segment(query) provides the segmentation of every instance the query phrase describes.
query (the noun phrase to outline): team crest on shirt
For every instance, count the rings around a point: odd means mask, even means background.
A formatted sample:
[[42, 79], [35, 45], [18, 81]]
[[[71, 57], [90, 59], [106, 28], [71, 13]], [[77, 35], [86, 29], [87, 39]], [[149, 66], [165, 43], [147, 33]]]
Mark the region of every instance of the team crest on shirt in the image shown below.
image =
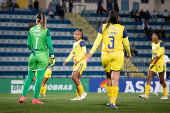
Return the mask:
[[158, 67], [161, 68], [161, 66]]

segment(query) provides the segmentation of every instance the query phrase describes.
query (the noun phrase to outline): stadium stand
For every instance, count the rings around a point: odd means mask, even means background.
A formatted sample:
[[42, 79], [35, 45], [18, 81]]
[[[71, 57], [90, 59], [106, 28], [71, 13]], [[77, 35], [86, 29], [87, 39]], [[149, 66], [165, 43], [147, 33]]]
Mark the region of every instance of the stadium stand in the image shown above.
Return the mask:
[[[149, 40], [144, 33], [142, 27], [142, 23], [144, 20], [143, 18], [141, 22], [135, 22], [133, 18], [130, 18], [130, 12], [126, 11], [120, 11], [119, 14], [119, 18], [122, 22], [122, 26], [123, 24], [126, 28], [128, 33], [130, 44], [131, 46], [133, 42], [135, 45], [135, 47], [138, 52], [138, 58], [133, 57], [132, 59], [132, 63], [142, 71], [144, 72], [145, 71], [147, 70], [149, 66], [148, 62], [149, 62], [152, 56], [151, 45], [151, 39]], [[169, 47], [170, 41], [169, 35], [170, 37], [170, 23], [166, 22], [165, 21], [162, 17], [162, 12], [158, 12], [157, 19], [158, 17], [157, 22], [153, 22], [151, 18], [150, 21], [148, 23], [149, 28], [151, 27], [153, 31], [157, 29], [160, 29], [161, 26], [163, 26], [167, 37], [167, 42], [165, 42], [165, 47], [166, 51], [165, 54], [169, 56], [170, 56], [169, 51], [170, 53], [170, 45]], [[90, 23], [97, 31], [98, 29], [98, 24], [100, 20], [102, 21], [107, 20], [108, 14], [100, 15], [96, 14], [95, 11], [89, 10], [85, 10], [87, 11], [81, 11], [83, 12], [79, 14], [84, 17], [84, 19]], [[170, 71], [169, 64], [167, 64], [167, 68], [168, 74], [167, 73], [168, 77], [170, 73], [168, 72]], [[145, 75], [147, 75], [146, 72], [145, 73]]]
[[[35, 16], [38, 12], [31, 12], [27, 10], [19, 11], [4, 11], [0, 10], [0, 71], [0, 77], [4, 78], [17, 77], [23, 78], [27, 76], [27, 67], [28, 63], [29, 51], [26, 44], [27, 42], [27, 33], [28, 35], [27, 27], [29, 22], [32, 21], [35, 23]], [[74, 39], [74, 32], [79, 26], [68, 17], [71, 16], [76, 16], [78, 20], [79, 18], [85, 30], [84, 30], [86, 45], [87, 43], [87, 53], [92, 46], [93, 41], [91, 41], [92, 37], [91, 34], [96, 34], [97, 27], [99, 20], [107, 20], [107, 14], [101, 17], [97, 14], [92, 11], [87, 11], [83, 12], [79, 15], [75, 13], [69, 14], [68, 12], [66, 15], [67, 18], [64, 20], [60, 20], [59, 16], [55, 16], [55, 20], [51, 20], [48, 16], [47, 19], [47, 28], [49, 28], [51, 32], [56, 62], [54, 67], [51, 68], [53, 72], [51, 77], [71, 77], [73, 61], [67, 64], [67, 67], [63, 67], [62, 65], [65, 60], [69, 54], [71, 50]], [[122, 24], [127, 28], [130, 44], [134, 43], [139, 55], [138, 54], [138, 58], [134, 58], [131, 63], [125, 63], [126, 67], [132, 67], [130, 69], [122, 71], [120, 75], [125, 76], [125, 71], [132, 71], [131, 69], [142, 72], [146, 71], [149, 65], [148, 62], [151, 57], [151, 42], [145, 36], [142, 29], [142, 22], [134, 22], [130, 17], [130, 12], [120, 12], [119, 16], [121, 21], [122, 19]], [[87, 67], [83, 73], [82, 77], [106, 77], [102, 67], [100, 49], [98, 49], [91, 60], [91, 62], [87, 64]], [[170, 27], [169, 26], [170, 24], [164, 22], [164, 19], [162, 19], [158, 15], [158, 22], [149, 22], [149, 27], [152, 27], [154, 29], [159, 29], [163, 24], [166, 35], [169, 37]], [[166, 54], [170, 56], [170, 42], [167, 42], [166, 43]], [[129, 62], [126, 59], [125, 62]], [[170, 68], [167, 68], [169, 72]]]

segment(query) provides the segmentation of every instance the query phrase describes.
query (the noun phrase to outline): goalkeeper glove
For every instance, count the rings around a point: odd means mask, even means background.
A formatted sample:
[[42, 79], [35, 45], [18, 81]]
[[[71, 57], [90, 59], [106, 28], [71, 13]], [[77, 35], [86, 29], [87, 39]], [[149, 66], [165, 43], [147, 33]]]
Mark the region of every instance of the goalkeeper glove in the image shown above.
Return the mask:
[[49, 63], [51, 63], [50, 67], [53, 67], [55, 65], [55, 61], [54, 54], [51, 54], [50, 57], [51, 57], [49, 61]]

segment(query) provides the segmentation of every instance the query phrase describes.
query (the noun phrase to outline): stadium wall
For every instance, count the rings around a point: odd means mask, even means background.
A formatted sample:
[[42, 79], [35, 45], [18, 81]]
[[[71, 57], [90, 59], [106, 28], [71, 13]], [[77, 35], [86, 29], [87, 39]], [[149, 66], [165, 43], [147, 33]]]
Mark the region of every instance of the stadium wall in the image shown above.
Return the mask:
[[[73, 82], [71, 78], [50, 78], [47, 82], [47, 93], [74, 93], [76, 90], [76, 86], [74, 82]], [[129, 78], [120, 78], [119, 83], [119, 92], [132, 93], [143, 93], [145, 88], [146, 80], [147, 79]], [[23, 90], [24, 82], [25, 79], [19, 78], [10, 78], [12, 79], [6, 78], [1, 78], [0, 81], [0, 93], [6, 93], [17, 94], [21, 94]], [[83, 78], [82, 77], [81, 82], [85, 91], [86, 92], [107, 93], [106, 84], [106, 78]], [[159, 83], [159, 79], [153, 79], [151, 83], [150, 92], [153, 92], [157, 83]], [[32, 93], [34, 92], [35, 84], [36, 83], [32, 82], [28, 90], [28, 93]], [[168, 79], [167, 81], [166, 79], [167, 88], [167, 92], [169, 92], [170, 90], [170, 79]], [[163, 92], [162, 90], [159, 92]]]

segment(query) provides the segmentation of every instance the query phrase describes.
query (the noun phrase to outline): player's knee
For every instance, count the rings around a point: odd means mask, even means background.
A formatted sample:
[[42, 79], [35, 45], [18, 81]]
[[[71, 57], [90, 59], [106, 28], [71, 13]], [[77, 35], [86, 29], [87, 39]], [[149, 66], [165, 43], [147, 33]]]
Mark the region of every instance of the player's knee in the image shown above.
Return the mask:
[[76, 78], [73, 74], [72, 79], [73, 81], [77, 79]]

